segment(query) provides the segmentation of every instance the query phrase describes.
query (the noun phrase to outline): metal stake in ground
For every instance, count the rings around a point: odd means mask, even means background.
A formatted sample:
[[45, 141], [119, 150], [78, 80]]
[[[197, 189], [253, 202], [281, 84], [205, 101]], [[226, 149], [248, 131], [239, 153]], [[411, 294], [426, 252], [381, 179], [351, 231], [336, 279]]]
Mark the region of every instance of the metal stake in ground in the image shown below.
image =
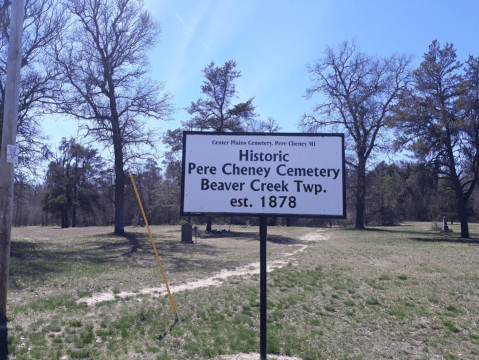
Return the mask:
[[261, 215], [260, 218], [260, 360], [266, 360], [267, 336], [267, 277], [266, 254], [267, 221], [267, 217], [265, 215]]
[[165, 282], [169, 296], [170, 301], [173, 311], [174, 312], [176, 316], [176, 321], [174, 322], [178, 321], [177, 308], [169, 289], [167, 282], [159, 257], [153, 238], [149, 227], [145, 213], [143, 209], [139, 194], [134, 181], [132, 173], [129, 173], [138, 200], [144, 219], [146, 225], [148, 230], [157, 259]]

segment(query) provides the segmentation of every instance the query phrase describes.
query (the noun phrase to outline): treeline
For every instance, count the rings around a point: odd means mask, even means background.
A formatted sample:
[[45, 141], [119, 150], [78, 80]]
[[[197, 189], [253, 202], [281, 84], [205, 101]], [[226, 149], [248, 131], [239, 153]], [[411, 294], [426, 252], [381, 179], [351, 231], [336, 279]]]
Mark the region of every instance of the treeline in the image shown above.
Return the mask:
[[[88, 226], [110, 226], [114, 224], [114, 173], [107, 169], [95, 150], [79, 145], [73, 140], [64, 139], [60, 147], [61, 153], [50, 164], [44, 185], [31, 185], [21, 180], [15, 186], [14, 211], [14, 226], [41, 225], [55, 225], [63, 227]], [[365, 223], [369, 226], [383, 225], [385, 226], [396, 225], [403, 221], [440, 221], [444, 215], [451, 221], [458, 221], [458, 215], [453, 193], [445, 182], [439, 178], [437, 170], [426, 164], [420, 164], [402, 161], [397, 164], [387, 164], [383, 161], [367, 174]], [[207, 223], [207, 217], [180, 217], [180, 182], [164, 177], [162, 169], [154, 159], [148, 158], [145, 166], [136, 170], [133, 174], [149, 224], [155, 225], [172, 224], [188, 221], [198, 225]], [[268, 218], [269, 225], [298, 226], [354, 226], [354, 188], [347, 186], [347, 200], [348, 220], [340, 220], [272, 217]], [[126, 225], [139, 226], [142, 216], [131, 181], [127, 181], [125, 188], [125, 210], [124, 219]], [[227, 226], [230, 222], [234, 224], [258, 224], [258, 219], [243, 217], [219, 217], [211, 219], [215, 223]], [[479, 187], [474, 193], [468, 209], [470, 221], [479, 221]], [[128, 173], [124, 177], [129, 179]]]
[[[38, 225], [57, 225], [63, 228], [82, 226], [107, 226], [115, 223], [115, 188], [114, 172], [106, 166], [96, 150], [79, 144], [73, 139], [63, 139], [58, 151], [49, 165], [44, 185], [31, 185], [24, 181], [17, 181], [15, 186], [14, 209], [14, 226]], [[140, 194], [147, 218], [151, 224], [167, 224], [179, 222], [179, 210], [180, 188], [178, 183], [164, 178], [156, 161], [149, 157], [141, 171], [133, 172], [136, 185]], [[141, 214], [137, 199], [131, 181], [127, 181], [125, 188], [125, 209], [124, 220], [127, 225], [138, 225]], [[130, 179], [126, 172], [125, 179]]]
[[[423, 164], [403, 162], [396, 164], [387, 165], [385, 162], [381, 162], [371, 171], [366, 174], [367, 183], [366, 212], [365, 220], [367, 225], [396, 225], [403, 221], [441, 221], [444, 215], [452, 222], [459, 220], [454, 192], [444, 179], [440, 178], [438, 170], [427, 164]], [[479, 221], [479, 189], [476, 188], [467, 209], [469, 221]], [[353, 200], [350, 195], [349, 199]]]

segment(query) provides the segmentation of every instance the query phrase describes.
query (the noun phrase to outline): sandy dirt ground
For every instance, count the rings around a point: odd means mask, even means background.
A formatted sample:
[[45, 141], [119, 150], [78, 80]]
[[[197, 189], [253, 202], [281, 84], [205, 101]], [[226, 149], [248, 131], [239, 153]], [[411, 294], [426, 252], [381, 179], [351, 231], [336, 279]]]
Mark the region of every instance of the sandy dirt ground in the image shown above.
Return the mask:
[[[225, 355], [217, 359], [226, 360], [257, 360], [259, 359], [258, 354], [254, 353], [250, 353], [248, 354], [241, 354], [229, 355]], [[296, 357], [285, 356], [277, 355], [267, 355], [267, 359], [274, 360], [301, 360], [300, 358]]]
[[[223, 283], [220, 279], [224, 280], [230, 277], [237, 276], [250, 276], [260, 273], [260, 262], [253, 262], [248, 265], [231, 270], [224, 269], [210, 277], [203, 279], [169, 287], [170, 291], [172, 295], [179, 292], [187, 290], [193, 290], [204, 287], [213, 286], [219, 286]], [[78, 303], [86, 302], [89, 306], [100, 302], [114, 300], [116, 295], [123, 298], [133, 297], [139, 294], [148, 294], [154, 296], [163, 296], [167, 294], [166, 286], [162, 287], [151, 287], [141, 289], [138, 293], [126, 292], [121, 292], [117, 294], [110, 293], [94, 293], [91, 297], [78, 300]], [[303, 245], [296, 244], [287, 246], [292, 247], [301, 247], [298, 249], [284, 253], [285, 260], [280, 260], [267, 262], [267, 272], [270, 272], [277, 268], [282, 268], [290, 262], [295, 263], [294, 259], [289, 258], [307, 249], [310, 245]], [[329, 237], [320, 230], [315, 232], [306, 234], [299, 239], [303, 241], [324, 241]]]

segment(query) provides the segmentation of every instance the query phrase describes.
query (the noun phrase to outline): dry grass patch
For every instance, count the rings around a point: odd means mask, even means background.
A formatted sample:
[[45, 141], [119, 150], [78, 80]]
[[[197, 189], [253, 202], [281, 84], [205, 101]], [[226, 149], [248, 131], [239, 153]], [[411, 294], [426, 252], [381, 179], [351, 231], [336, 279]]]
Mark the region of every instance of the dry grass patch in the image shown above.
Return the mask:
[[[330, 238], [314, 240], [319, 229], [268, 227], [268, 261], [285, 260], [285, 255], [305, 247], [286, 259], [290, 263], [268, 274], [268, 353], [309, 359], [346, 358], [479, 358], [479, 312], [476, 305], [479, 299], [478, 241], [464, 242], [457, 239], [457, 233], [443, 234], [431, 230], [431, 223], [407, 223], [402, 226], [361, 231], [332, 229], [322, 230]], [[106, 228], [81, 228], [79, 233], [57, 229], [26, 229], [13, 231], [11, 278], [8, 308], [10, 316], [9, 329], [11, 359], [210, 359], [238, 353], [259, 353], [259, 276], [237, 276], [217, 281], [218, 285], [173, 293], [181, 321], [175, 324], [168, 297], [139, 293], [144, 287], [164, 287], [147, 231], [143, 228], [127, 228], [128, 237], [116, 237]], [[153, 226], [153, 234], [169, 283], [179, 285], [213, 276], [223, 269], [233, 269], [259, 260], [259, 236], [257, 227], [232, 227], [232, 234], [216, 236], [202, 234], [195, 245], [180, 244], [180, 226]], [[105, 291], [116, 297], [90, 306], [77, 301]], [[471, 234], [477, 239], [479, 228], [471, 224]], [[123, 292], [131, 292], [128, 297], [117, 296]], [[164, 331], [173, 325], [171, 332]]]

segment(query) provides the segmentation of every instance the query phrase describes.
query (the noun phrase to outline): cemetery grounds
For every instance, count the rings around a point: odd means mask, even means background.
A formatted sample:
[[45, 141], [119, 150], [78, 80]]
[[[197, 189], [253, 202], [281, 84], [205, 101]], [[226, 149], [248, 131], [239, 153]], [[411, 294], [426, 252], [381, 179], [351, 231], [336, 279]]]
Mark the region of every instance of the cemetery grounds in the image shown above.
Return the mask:
[[[158, 263], [146, 228], [126, 227], [127, 237], [113, 236], [111, 227], [71, 228], [33, 227], [13, 228], [8, 303], [8, 332], [10, 359], [259, 359], [259, 226], [232, 226], [230, 234], [207, 234], [202, 231], [195, 244], [180, 244], [181, 232], [178, 226], [151, 226], [156, 246], [178, 311], [179, 323], [175, 320]], [[268, 265], [268, 359], [479, 359], [479, 224], [470, 224], [471, 240], [459, 240], [459, 225], [450, 226], [454, 233], [442, 233], [431, 223], [405, 223], [396, 227], [380, 227], [366, 230], [281, 227], [268, 227], [267, 257]]]

